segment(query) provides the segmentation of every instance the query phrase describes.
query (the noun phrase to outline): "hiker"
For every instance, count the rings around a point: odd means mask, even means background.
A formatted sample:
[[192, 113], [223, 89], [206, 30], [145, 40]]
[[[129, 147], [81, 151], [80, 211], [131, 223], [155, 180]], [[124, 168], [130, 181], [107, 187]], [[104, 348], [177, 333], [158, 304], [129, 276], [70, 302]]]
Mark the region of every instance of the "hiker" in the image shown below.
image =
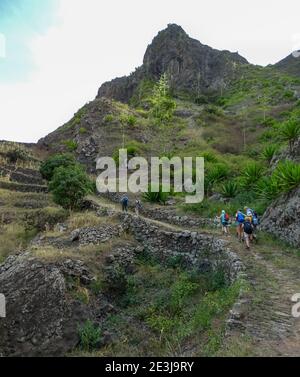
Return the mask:
[[229, 215], [225, 212], [227, 211], [223, 210], [222, 211], [220, 218], [222, 226], [222, 230], [223, 234], [224, 234], [228, 235], [229, 233], [229, 219], [230, 221]]
[[135, 204], [135, 212], [138, 217], [140, 213], [140, 212], [142, 208], [142, 205], [140, 200], [138, 199], [136, 199]]
[[243, 225], [244, 238], [246, 245], [246, 247], [249, 251], [250, 247], [250, 243], [253, 239], [253, 226], [250, 217], [246, 217], [244, 222]]
[[252, 222], [255, 232], [260, 222], [259, 219], [258, 215], [256, 211], [253, 211], [253, 215]]
[[252, 223], [253, 215], [253, 210], [248, 207], [244, 207], [245, 215], [250, 218], [251, 223]]
[[128, 212], [128, 206], [129, 200], [127, 196], [125, 195], [124, 195], [121, 200], [122, 210], [124, 212]]
[[241, 210], [238, 210], [236, 214], [236, 223], [237, 229], [236, 227], [237, 232], [237, 236], [239, 241], [241, 242], [243, 237], [243, 224], [245, 220], [245, 216], [242, 212]]

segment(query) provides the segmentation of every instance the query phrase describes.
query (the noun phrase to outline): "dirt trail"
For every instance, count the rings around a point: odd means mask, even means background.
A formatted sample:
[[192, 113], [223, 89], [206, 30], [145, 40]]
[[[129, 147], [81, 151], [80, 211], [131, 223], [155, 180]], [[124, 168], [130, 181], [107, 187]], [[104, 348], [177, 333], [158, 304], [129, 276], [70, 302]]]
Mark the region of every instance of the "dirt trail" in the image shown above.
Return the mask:
[[[244, 334], [249, 338], [252, 345], [252, 349], [251, 354], [261, 356], [300, 356], [300, 318], [297, 319], [292, 316], [292, 308], [293, 304], [291, 300], [292, 296], [296, 293], [300, 293], [300, 268], [299, 257], [292, 253], [287, 253], [284, 247], [278, 245], [274, 246], [266, 244], [262, 241], [252, 247], [251, 251], [246, 251], [243, 244], [239, 243], [232, 234], [231, 237], [227, 239], [231, 247], [241, 259], [246, 267], [246, 272], [250, 282], [249, 301], [249, 308], [243, 321], [245, 328]], [[164, 222], [141, 216], [142, 219], [158, 226], [162, 227], [175, 231], [183, 231], [187, 229]], [[118, 205], [101, 198], [91, 198], [98, 204], [104, 207], [113, 209], [118, 212], [122, 212]], [[212, 230], [213, 235], [217, 233]]]

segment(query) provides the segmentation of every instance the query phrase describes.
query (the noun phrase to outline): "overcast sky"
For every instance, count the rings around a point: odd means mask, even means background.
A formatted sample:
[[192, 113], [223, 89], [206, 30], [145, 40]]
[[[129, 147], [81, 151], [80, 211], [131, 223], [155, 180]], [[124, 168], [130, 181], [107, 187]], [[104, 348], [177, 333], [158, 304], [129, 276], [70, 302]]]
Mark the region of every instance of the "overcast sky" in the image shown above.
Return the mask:
[[168, 23], [176, 23], [182, 26], [189, 35], [214, 48], [237, 51], [251, 63], [263, 65], [277, 62], [295, 50], [300, 48], [300, 0], [184, 0], [6, 0], [0, 0], [0, 139], [34, 142], [68, 121], [81, 106], [94, 98], [100, 85], [105, 81], [128, 74], [141, 64], [146, 48], [158, 31], [166, 27]]

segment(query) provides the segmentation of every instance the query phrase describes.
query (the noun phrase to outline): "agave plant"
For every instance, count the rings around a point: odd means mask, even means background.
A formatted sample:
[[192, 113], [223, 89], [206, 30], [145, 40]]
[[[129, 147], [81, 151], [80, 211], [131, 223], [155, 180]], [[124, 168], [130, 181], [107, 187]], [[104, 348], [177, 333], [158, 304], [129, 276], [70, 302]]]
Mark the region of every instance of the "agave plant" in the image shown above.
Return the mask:
[[229, 171], [228, 167], [226, 165], [222, 164], [215, 164], [209, 168], [205, 177], [205, 182], [206, 192], [209, 193], [212, 189], [214, 185], [221, 182], [228, 177]]
[[255, 186], [264, 173], [264, 169], [263, 166], [255, 162], [247, 165], [242, 174], [242, 183], [244, 187], [251, 187]]
[[169, 195], [167, 192], [163, 192], [162, 187], [160, 187], [158, 192], [155, 192], [150, 189], [152, 188], [149, 188], [148, 192], [144, 193], [143, 197], [145, 201], [152, 203], [160, 203], [165, 204]]
[[285, 142], [286, 140], [289, 144], [290, 152], [292, 151], [293, 145], [300, 135], [300, 124], [299, 120], [295, 118], [290, 119], [284, 123], [280, 129], [280, 135]]
[[277, 180], [273, 177], [264, 177], [260, 179], [255, 187], [255, 190], [258, 195], [261, 199], [270, 200], [272, 200], [276, 198], [280, 193], [280, 191]]
[[264, 149], [262, 153], [262, 157], [270, 164], [273, 158], [276, 154], [278, 152], [279, 148], [277, 145], [271, 145], [273, 144], [269, 145]]
[[295, 163], [291, 161], [287, 160], [288, 161], [282, 162], [280, 163], [275, 170], [273, 174], [273, 178], [277, 181], [278, 186], [282, 192], [288, 192], [296, 188], [300, 185], [300, 164]]
[[237, 183], [233, 181], [228, 181], [221, 186], [221, 188], [220, 192], [223, 197], [227, 199], [233, 198], [237, 195], [238, 191], [239, 188]]

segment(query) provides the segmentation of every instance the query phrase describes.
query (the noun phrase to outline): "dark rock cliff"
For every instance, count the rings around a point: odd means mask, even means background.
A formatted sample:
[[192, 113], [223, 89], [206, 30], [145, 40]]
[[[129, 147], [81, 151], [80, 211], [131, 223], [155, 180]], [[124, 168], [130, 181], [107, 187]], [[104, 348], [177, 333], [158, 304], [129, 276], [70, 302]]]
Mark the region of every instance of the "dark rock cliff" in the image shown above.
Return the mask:
[[98, 97], [104, 97], [113, 98], [120, 101], [128, 102], [134, 93], [140, 82], [144, 79], [157, 81], [163, 73], [167, 73], [169, 78], [171, 87], [175, 93], [186, 93], [192, 95], [196, 95], [202, 93], [212, 92], [225, 87], [234, 78], [238, 71], [238, 67], [242, 64], [248, 64], [247, 60], [242, 57], [237, 53], [232, 53], [228, 51], [220, 51], [202, 44], [198, 41], [189, 37], [187, 33], [179, 26], [175, 24], [169, 24], [167, 28], [159, 32], [147, 49], [144, 58], [143, 65], [128, 77], [118, 78], [103, 84], [99, 90]]

